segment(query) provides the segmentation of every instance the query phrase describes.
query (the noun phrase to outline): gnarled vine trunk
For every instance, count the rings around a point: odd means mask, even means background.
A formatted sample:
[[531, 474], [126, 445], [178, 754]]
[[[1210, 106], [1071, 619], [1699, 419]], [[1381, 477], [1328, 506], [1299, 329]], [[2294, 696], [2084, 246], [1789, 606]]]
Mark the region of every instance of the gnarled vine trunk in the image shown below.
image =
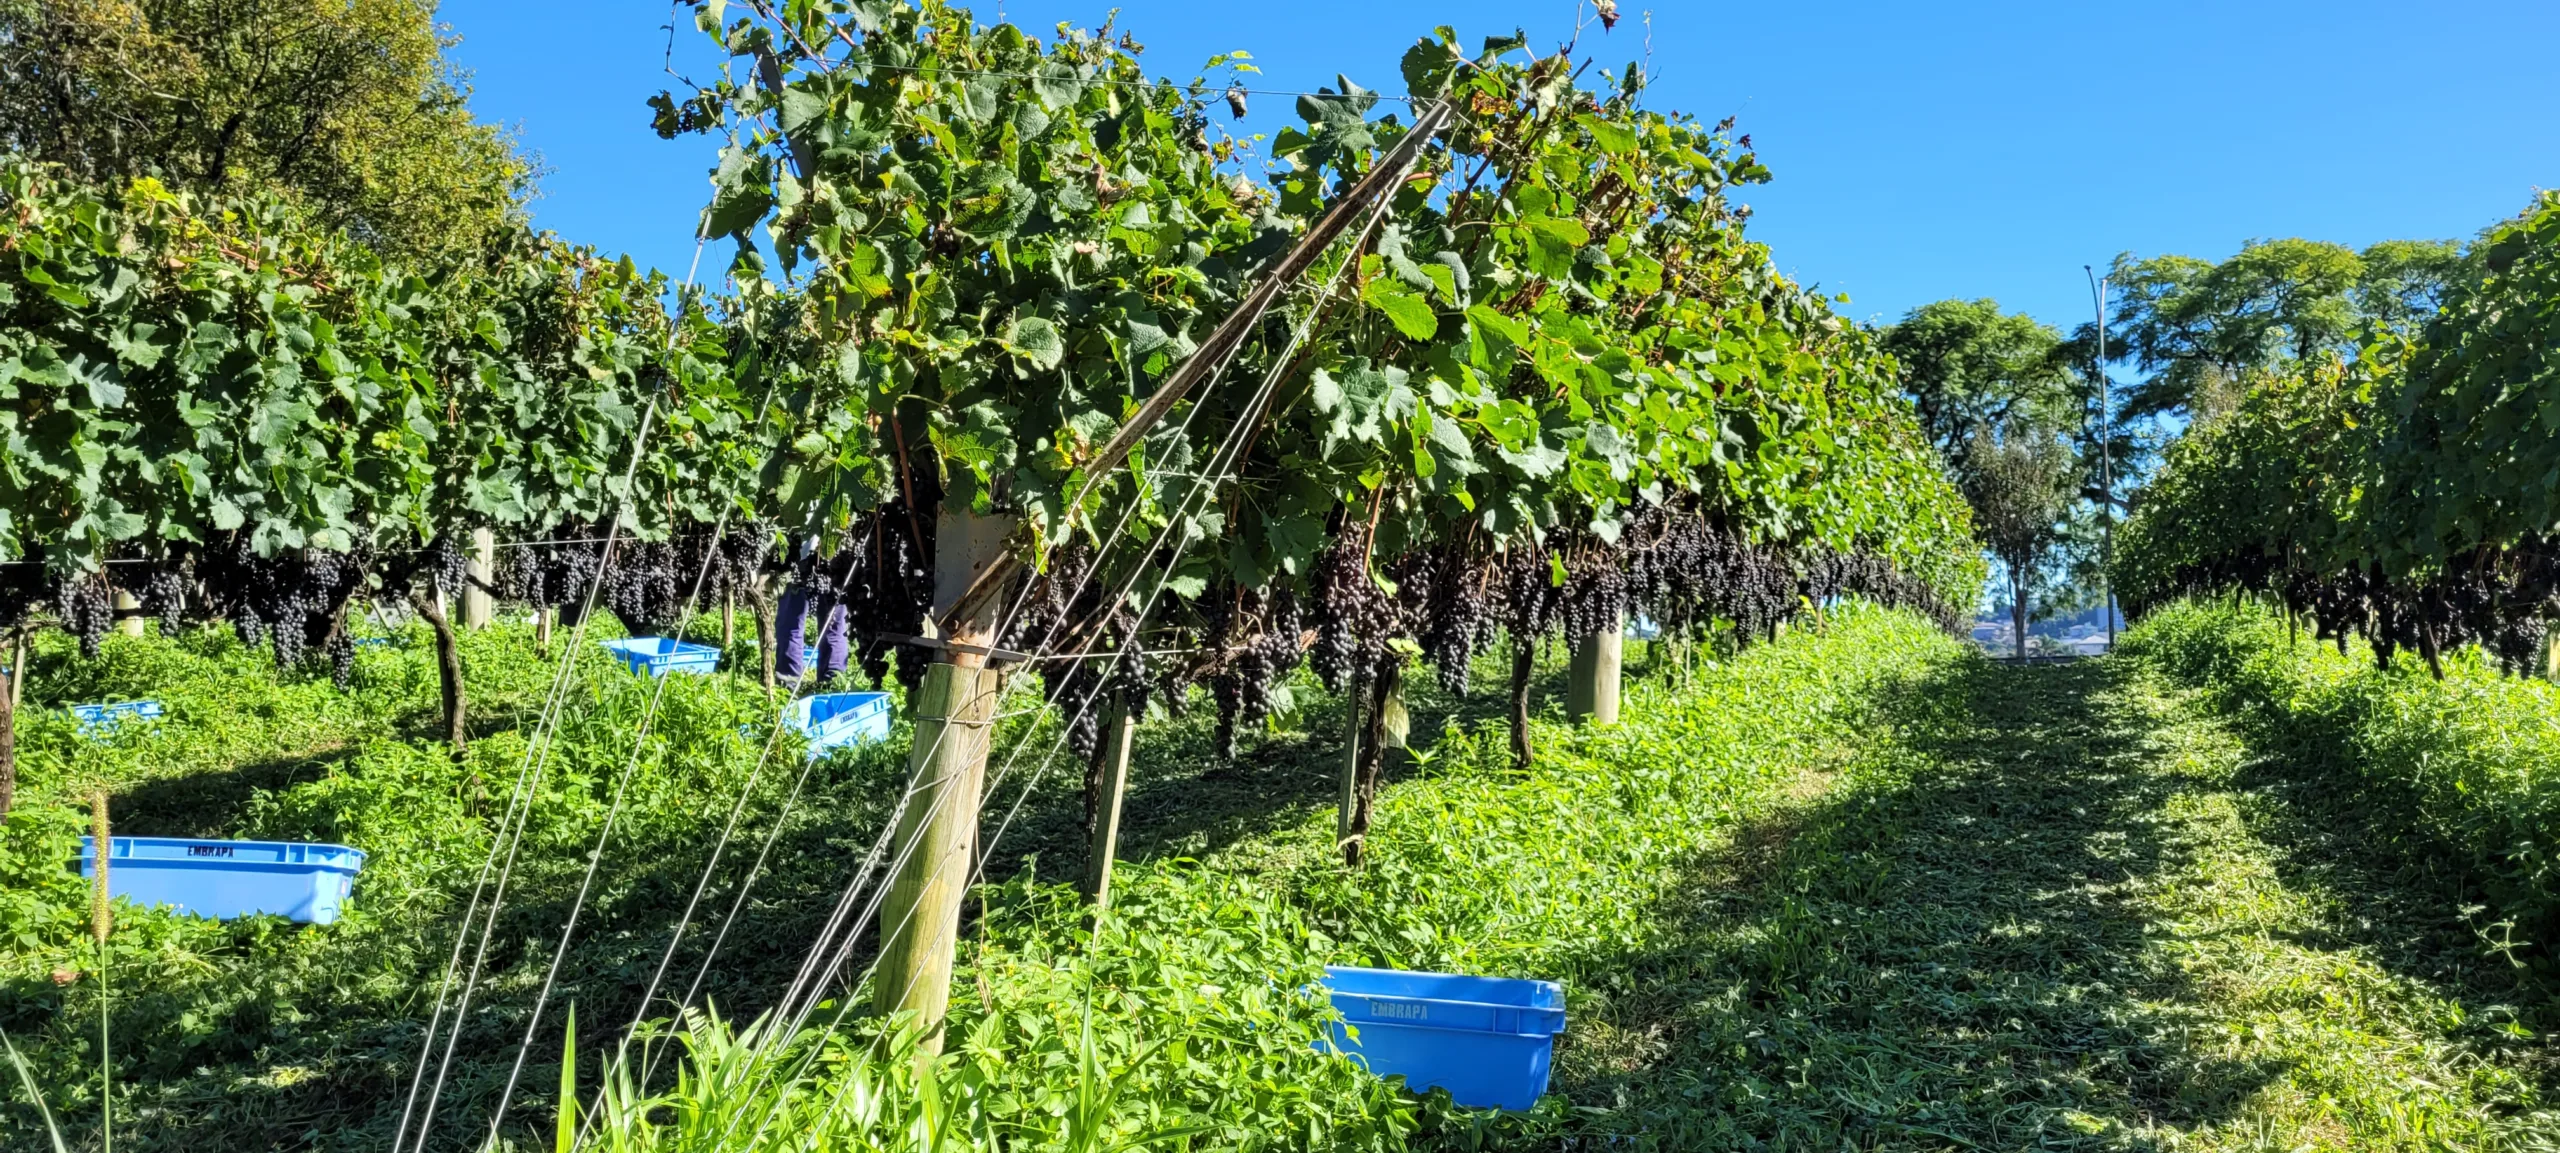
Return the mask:
[[1337, 838], [1347, 866], [1359, 866], [1371, 822], [1375, 796], [1390, 756], [1401, 755], [1409, 734], [1409, 716], [1402, 701], [1403, 667], [1395, 666], [1376, 678], [1364, 678], [1355, 683], [1349, 703], [1353, 710], [1344, 770], [1342, 806]]
[[417, 612], [430, 625], [435, 637], [438, 660], [445, 739], [456, 759], [463, 755], [467, 748], [466, 705], [462, 666], [455, 629], [440, 600], [430, 593], [414, 593], [410, 599]]

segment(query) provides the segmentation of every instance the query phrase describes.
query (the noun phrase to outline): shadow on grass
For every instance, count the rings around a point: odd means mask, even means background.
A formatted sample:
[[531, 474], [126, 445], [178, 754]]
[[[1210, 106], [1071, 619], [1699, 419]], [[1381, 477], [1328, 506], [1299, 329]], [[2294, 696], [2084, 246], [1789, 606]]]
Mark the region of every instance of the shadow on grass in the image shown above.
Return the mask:
[[235, 835], [239, 817], [258, 793], [325, 776], [354, 757], [354, 744], [299, 754], [258, 760], [222, 768], [211, 768], [179, 776], [150, 778], [125, 785], [115, 793], [115, 833], [119, 836], [223, 838]]
[[[2278, 849], [2277, 873], [2288, 885], [2337, 895], [2337, 907], [2316, 933], [2326, 948], [2355, 947], [2387, 970], [2473, 1005], [2498, 1005], [2498, 1011], [2476, 1014], [2466, 1038], [2490, 1047], [2507, 1047], [2496, 1027], [2514, 1017], [2545, 1034], [2560, 1026], [2560, 985], [2553, 976], [2560, 949], [2495, 921], [2492, 904], [2462, 866], [2463, 851], [2412, 826], [2416, 802], [2407, 792], [2340, 766], [2352, 754], [2334, 716], [2310, 716], [2233, 725], [2250, 751], [2233, 780], [2249, 799], [2241, 810], [2252, 834]], [[2560, 1086], [2560, 1053], [2545, 1056], [2553, 1085]]]
[[1694, 884], [1663, 906], [1667, 945], [1638, 956], [1595, 959], [1583, 969], [1624, 972], [1615, 989], [1576, 991], [1575, 1027], [1560, 1058], [1556, 1087], [1576, 1104], [1604, 1107], [1577, 1134], [1645, 1148], [2126, 1147], [2132, 1126], [2205, 1124], [2226, 1117], [2285, 1066], [2212, 1057], [2185, 1044], [2182, 1005], [2200, 992], [2149, 941], [2150, 920], [2136, 904], [2146, 882], [2179, 869], [2186, 849], [2162, 835], [2156, 818], [2179, 782], [2140, 765], [2156, 753], [2142, 718], [2112, 696], [2124, 667], [2104, 660], [2014, 667], [1967, 659], [1901, 691], [1889, 710], [1902, 763], [1867, 766], [1881, 780], [1743, 829], [1728, 850], [1697, 865]]

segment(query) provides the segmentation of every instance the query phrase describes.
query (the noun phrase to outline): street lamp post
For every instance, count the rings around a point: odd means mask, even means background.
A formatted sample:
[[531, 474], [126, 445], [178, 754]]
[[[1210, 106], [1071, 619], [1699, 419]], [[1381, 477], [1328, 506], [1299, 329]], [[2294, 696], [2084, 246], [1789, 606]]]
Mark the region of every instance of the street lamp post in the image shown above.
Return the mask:
[[2111, 450], [2111, 383], [2105, 367], [2106, 312], [2105, 297], [2108, 278], [2096, 277], [2092, 268], [2084, 264], [2084, 273], [2090, 277], [2096, 316], [2096, 357], [2094, 366], [2100, 387], [2101, 409], [2098, 436], [2101, 460], [2102, 514], [2102, 580], [2103, 608], [2110, 652], [2116, 640], [2116, 615], [2112, 592], [2112, 522], [2113, 516]]

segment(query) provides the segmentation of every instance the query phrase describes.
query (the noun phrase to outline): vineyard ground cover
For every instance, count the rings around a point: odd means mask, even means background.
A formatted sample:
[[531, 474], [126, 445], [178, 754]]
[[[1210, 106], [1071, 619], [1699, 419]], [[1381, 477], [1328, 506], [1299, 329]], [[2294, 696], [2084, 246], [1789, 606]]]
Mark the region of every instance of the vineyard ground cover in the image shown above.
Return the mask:
[[[484, 734], [459, 770], [435, 742], [433, 657], [427, 645], [362, 646], [352, 689], [274, 674], [266, 657], [211, 629], [177, 641], [110, 637], [98, 662], [69, 660], [68, 638], [47, 638], [29, 687], [27, 789], [9, 827], [0, 1022], [34, 1060], [58, 1118], [94, 1116], [88, 965], [75, 948], [86, 897], [54, 867], [79, 827], [70, 799], [98, 784], [117, 794], [120, 830], [350, 841], [375, 852], [349, 920], [315, 933], [255, 922], [220, 925], [127, 910], [115, 942], [125, 1147], [382, 1145], [449, 935], [454, 897], [466, 889], [549, 667], [532, 652], [530, 630], [510, 624], [465, 636]], [[1077, 771], [1055, 769], [989, 865], [997, 884], [970, 912], [988, 947], [962, 959], [963, 1019], [981, 1028], [989, 1005], [1058, 1006], [1058, 984], [1100, 972], [1131, 979], [1208, 963], [1230, 988], [1345, 960], [1550, 972], [1634, 927], [1617, 878], [1649, 882], [1676, 853], [1659, 836], [1693, 847], [1787, 777], [1802, 732], [1834, 724], [1874, 677], [1942, 650], [1925, 625], [1877, 615], [1834, 639], [1810, 630], [1675, 692], [1640, 686], [1630, 707], [1682, 718], [1683, 736], [1574, 735], [1549, 717], [1554, 760], [1525, 778], [1509, 768], [1498, 692], [1453, 702], [1416, 677], [1417, 734], [1459, 728], [1383, 799], [1380, 856], [1358, 881], [1342, 879], [1329, 837], [1340, 706], [1304, 676], [1292, 689], [1304, 706], [1288, 729], [1251, 740], [1236, 765], [1210, 766], [1212, 708], [1147, 727], [1130, 806], [1121, 909], [1148, 959], [1050, 970], [1024, 962], [1081, 940], [1081, 918], [1066, 891], [1033, 880], [1076, 876], [1081, 862]], [[751, 681], [721, 677], [673, 681], [660, 731], [675, 754], [653, 758], [559, 996], [576, 1004], [589, 1046], [628, 1015], [727, 798], [754, 757], [735, 725], [763, 705]], [[465, 1117], [493, 1093], [523, 1022], [509, 1010], [537, 974], [621, 750], [609, 738], [646, 683], [622, 677], [599, 651], [588, 664], [605, 690], [573, 713], [491, 958], [494, 1013], [467, 1030], [449, 1105]], [[709, 989], [724, 1015], [753, 1014], [786, 978], [817, 914], [883, 820], [904, 734], [877, 751], [824, 761]], [[1410, 1105], [1287, 1038], [1318, 1028], [1311, 1006], [1229, 1010], [1265, 1025], [1270, 1097], [1247, 1107], [1201, 1098], [1201, 1076], [1154, 1059], [1160, 1102], [1220, 1115], [1235, 1132], [1323, 1117], [1346, 1143], [1393, 1147], [1413, 1124]], [[147, 692], [171, 702], [172, 720], [144, 738], [102, 746], [77, 744], [42, 719], [49, 704]], [[1796, 681], [1837, 651], [1866, 646], [1873, 665], [1807, 696]], [[1575, 819], [1576, 805], [1650, 803], [1638, 825]], [[538, 1046], [528, 1082], [552, 1084], [558, 1054]], [[1541, 699], [1560, 699], [1561, 652], [1542, 665]], [[998, 1034], [1006, 1050], [1033, 1050], [1052, 1034]], [[547, 1124], [551, 1101], [527, 1100], [525, 1129]], [[1018, 1094], [1057, 1088], [1032, 1076], [1007, 1087]], [[783, 782], [773, 781], [755, 811], [769, 817]], [[33, 1112], [13, 1102], [8, 1123], [31, 1124]], [[1232, 1038], [1236, 1015], [1205, 1022]]]
[[1604, 1013], [1582, 1013], [1567, 1091], [1616, 1109], [1572, 1116], [1558, 1137], [1608, 1138], [1607, 1148], [2114, 1149], [2550, 1149], [2560, 1137], [2560, 1055], [2542, 1038], [2551, 999], [2460, 930], [2459, 898], [2410, 873], [2395, 848], [2355, 837], [2352, 799], [2275, 789], [2283, 759], [2129, 656], [2028, 667], [1967, 658], [1904, 690], [1833, 781], [1744, 829], [1724, 851], [1696, 861], [1687, 886], [1652, 912], [1671, 928], [1615, 962], [1628, 993]]
[[2365, 839], [2392, 847], [2430, 886], [2457, 894], [2470, 909], [2463, 934], [2516, 945], [2515, 961], [2560, 975], [2560, 739], [2560, 690], [2547, 680], [2503, 674], [2475, 648], [2445, 654], [2443, 679], [2432, 676], [2419, 656], [2402, 649], [2388, 670], [2378, 668], [2366, 643], [2352, 639], [2340, 653], [2256, 602], [2182, 603], [2154, 612], [2128, 640], [2127, 650], [2228, 711], [2259, 743], [2285, 751], [2284, 763], [2297, 770], [2285, 786], [2338, 798], [2340, 809], [2360, 814], [2355, 827]]
[[[1330, 840], [1339, 705], [1302, 676], [1295, 720], [1215, 767], [1208, 707], [1143, 729], [1113, 914], [1092, 937], [1068, 884], [1082, 866], [1077, 772], [1057, 769], [1006, 836], [968, 917], [946, 1091], [956, 1138], [1049, 1138], [1085, 1055], [1119, 1075], [1121, 1135], [1200, 1123], [1194, 1147], [1546, 1148], [1604, 1138], [1614, 1147], [2550, 1148], [2560, 1059], [2538, 1038], [2551, 995], [2487, 952], [2460, 915], [2459, 883], [2360, 823], [2369, 795], [2307, 786], [2320, 765], [2161, 675], [2143, 652], [2058, 665], [2000, 666], [1909, 618], [1856, 609], [1688, 677], [1631, 676], [1624, 726], [1593, 732], [1542, 720], [1538, 766], [1511, 769], [1496, 691], [1453, 702], [1417, 677], [1413, 702], [1428, 755], [1384, 790], [1367, 868], [1345, 874]], [[0, 1024], [33, 1058], [59, 1118], [94, 1116], [86, 978], [57, 986], [86, 904], [45, 862], [79, 831], [66, 799], [91, 782], [117, 789], [121, 829], [348, 839], [377, 850], [354, 918], [328, 931], [195, 923], [128, 910], [118, 934], [119, 1015], [121, 1143], [130, 1148], [382, 1146], [451, 916], [440, 907], [486, 847], [457, 781], [512, 769], [519, 724], [548, 672], [524, 628], [468, 635], [487, 733], [460, 771], [434, 742], [435, 681], [426, 646], [363, 649], [353, 690], [274, 676], [265, 658], [209, 631], [180, 642], [111, 638], [101, 662], [39, 660], [29, 704], [151, 690], [172, 703], [173, 721], [143, 742], [91, 748], [40, 726], [27, 796], [0, 852]], [[1565, 980], [1573, 1013], [1547, 1106], [1499, 1120], [1411, 1101], [1308, 1051], [1316, 1010], [1288, 993], [1326, 962], [1537, 975]], [[673, 681], [662, 733], [707, 752], [648, 761], [650, 779], [568, 974], [588, 1079], [660, 948], [726, 797], [753, 758], [734, 725], [763, 699], [746, 679]], [[880, 750], [825, 761], [712, 988], [724, 1017], [744, 1021], [785, 977], [820, 905], [878, 827], [904, 734]], [[498, 934], [495, 1002], [524, 1000], [599, 810], [619, 698], [609, 688], [570, 730], [521, 878], [527, 901]], [[493, 1093], [523, 1022], [503, 1009], [470, 1030], [451, 1099], [464, 1117]], [[557, 1027], [546, 1026], [526, 1081], [557, 1082]], [[546, 1131], [554, 1101], [523, 1101], [522, 1133]], [[32, 1110], [11, 1103], [7, 1139], [35, 1138]], [[625, 1132], [635, 1149], [693, 1148], [657, 1133]], [[1549, 658], [1538, 698], [1558, 702], [1562, 660]]]

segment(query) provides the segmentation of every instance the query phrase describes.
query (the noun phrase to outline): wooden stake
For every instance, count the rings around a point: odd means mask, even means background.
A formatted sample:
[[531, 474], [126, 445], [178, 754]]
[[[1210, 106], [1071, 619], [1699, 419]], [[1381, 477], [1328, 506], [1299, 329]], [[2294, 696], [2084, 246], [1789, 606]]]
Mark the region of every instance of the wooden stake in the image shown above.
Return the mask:
[[1365, 837], [1371, 827], [1375, 796], [1384, 773], [1400, 764], [1409, 741], [1410, 715], [1401, 697], [1405, 670], [1399, 663], [1355, 688], [1352, 721], [1347, 738], [1337, 837], [1347, 865], [1356, 867], [1365, 853]]
[[141, 613], [141, 603], [132, 593], [119, 589], [114, 592], [113, 601], [116, 616], [115, 629], [127, 636], [140, 636], [145, 634], [145, 619]]
[[1575, 639], [1572, 651], [1567, 693], [1568, 714], [1577, 722], [1598, 725], [1613, 725], [1618, 721], [1623, 649], [1623, 621], [1613, 617], [1597, 635]]
[[462, 625], [467, 628], [478, 629], [487, 627], [494, 616], [494, 599], [483, 586], [495, 584], [495, 546], [493, 530], [483, 528], [472, 530], [471, 547], [465, 567], [469, 576], [462, 593]]
[[1115, 698], [1103, 732], [1103, 745], [1098, 751], [1096, 787], [1091, 794], [1091, 835], [1084, 891], [1090, 902], [1098, 907], [1107, 905], [1112, 874], [1116, 858], [1119, 827], [1138, 718], [1124, 700]]
[[1337, 847], [1348, 865], [1358, 865], [1359, 847], [1353, 827], [1358, 801], [1358, 783], [1361, 776], [1364, 739], [1368, 734], [1367, 713], [1368, 684], [1366, 678], [1355, 677], [1345, 695], [1344, 737], [1339, 777], [1337, 816]]
[[20, 665], [14, 663], [4, 672], [0, 672], [0, 821], [5, 821], [13, 804], [16, 771], [14, 729], [16, 686]]
[[1515, 767], [1525, 770], [1533, 763], [1533, 749], [1530, 728], [1529, 692], [1534, 678], [1536, 638], [1521, 636], [1515, 632], [1510, 637], [1512, 665], [1509, 689], [1511, 696], [1511, 743]]
[[[883, 934], [874, 987], [875, 1007], [884, 1015], [910, 1011], [922, 1036], [921, 1060], [940, 1054], [962, 901], [970, 882], [989, 737], [1002, 680], [983, 654], [943, 648], [940, 659], [928, 667], [914, 702], [915, 729], [907, 803], [891, 842], [891, 862], [896, 862], [882, 913]], [[1002, 597], [981, 595], [965, 611], [951, 612], [1004, 553], [1016, 520], [945, 511], [937, 526], [935, 616], [951, 622], [949, 641], [991, 648]]]

